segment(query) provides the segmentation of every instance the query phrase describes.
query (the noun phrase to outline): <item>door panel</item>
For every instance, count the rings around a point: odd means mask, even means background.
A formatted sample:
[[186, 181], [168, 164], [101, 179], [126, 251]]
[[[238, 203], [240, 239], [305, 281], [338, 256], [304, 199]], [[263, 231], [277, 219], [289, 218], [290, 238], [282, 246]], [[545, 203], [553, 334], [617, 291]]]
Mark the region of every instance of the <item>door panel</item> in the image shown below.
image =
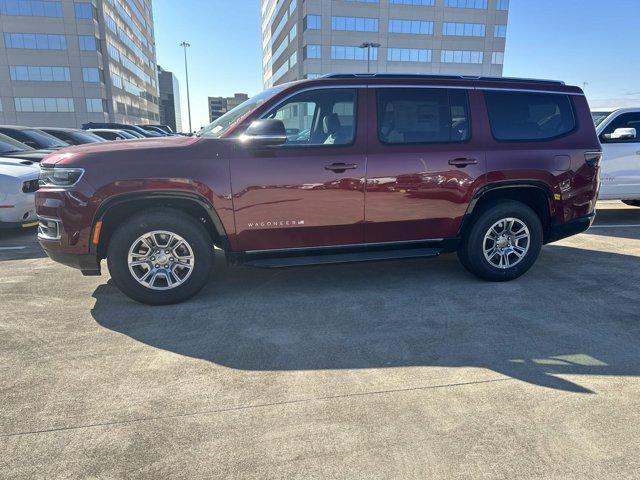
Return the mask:
[[476, 184], [481, 181], [485, 172], [485, 155], [483, 149], [472, 142], [469, 104], [466, 100], [467, 93], [463, 90], [431, 89], [377, 89], [371, 88], [369, 108], [377, 113], [369, 121], [369, 142], [366, 191], [365, 242], [385, 242], [448, 238], [456, 236]]
[[364, 239], [364, 180], [366, 169], [366, 125], [356, 120], [366, 118], [366, 103], [357, 99], [363, 95], [356, 89], [318, 89], [304, 92], [285, 101], [265, 116], [282, 120], [285, 124], [288, 140], [284, 146], [256, 149], [238, 144], [235, 155], [231, 160], [231, 177], [238, 242], [242, 250], [264, 250], [362, 243]]

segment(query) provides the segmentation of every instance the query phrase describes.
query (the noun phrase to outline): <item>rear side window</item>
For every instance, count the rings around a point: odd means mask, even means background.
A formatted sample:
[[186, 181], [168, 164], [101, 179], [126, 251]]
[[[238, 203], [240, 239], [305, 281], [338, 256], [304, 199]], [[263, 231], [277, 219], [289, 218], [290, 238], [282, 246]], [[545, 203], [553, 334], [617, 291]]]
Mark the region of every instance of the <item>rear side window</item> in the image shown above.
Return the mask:
[[552, 139], [569, 133], [575, 129], [576, 123], [571, 99], [568, 95], [540, 93], [508, 92], [485, 92], [485, 96], [489, 117], [491, 129], [496, 140], [503, 141], [530, 141]]
[[388, 144], [411, 144], [461, 142], [470, 139], [470, 124], [469, 111], [466, 92], [462, 90], [421, 88], [414, 89], [382, 88], [377, 90], [377, 111], [378, 135], [381, 142]]

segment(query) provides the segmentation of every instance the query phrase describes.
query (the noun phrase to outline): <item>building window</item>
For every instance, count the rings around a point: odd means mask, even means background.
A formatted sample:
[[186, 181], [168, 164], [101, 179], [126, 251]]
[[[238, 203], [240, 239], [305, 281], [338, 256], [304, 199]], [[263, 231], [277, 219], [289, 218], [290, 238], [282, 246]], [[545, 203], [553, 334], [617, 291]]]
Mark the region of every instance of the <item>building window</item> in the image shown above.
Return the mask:
[[100, 76], [100, 72], [98, 68], [92, 67], [83, 67], [82, 69], [83, 77], [83, 81], [86, 82], [99, 82], [101, 81]]
[[316, 59], [322, 58], [321, 57], [321, 46], [319, 45], [313, 45], [311, 44], [306, 46], [305, 54], [305, 58]]
[[318, 30], [321, 29], [321, 16], [319, 15], [307, 15], [305, 18], [305, 22], [304, 24], [306, 29]]
[[455, 63], [478, 64], [483, 64], [483, 51], [463, 51], [441, 50], [441, 63]]
[[449, 7], [458, 8], [487, 9], [487, 0], [445, 0], [445, 6]]
[[120, 56], [119, 51], [115, 45], [111, 43], [107, 43], [107, 49], [109, 53], [110, 57], [116, 61], [120, 61]]
[[468, 23], [463, 23], [443, 22], [443, 35], [448, 36], [477, 36], [481, 37], [485, 36], [486, 25], [482, 24]]
[[105, 13], [105, 22], [107, 26], [113, 33], [117, 33], [117, 25], [114, 19], [109, 15]]
[[492, 59], [491, 63], [495, 65], [502, 65], [504, 62], [504, 52], [493, 52], [492, 55]]
[[507, 25], [495, 25], [494, 30], [494, 37], [505, 38], [506, 38], [507, 29]]
[[391, 0], [390, 3], [393, 4], [405, 5], [420, 6], [434, 6], [435, 4], [435, 0]]
[[18, 33], [4, 33], [5, 48], [25, 49], [62, 50], [66, 49], [66, 39], [64, 35], [46, 34]]
[[290, 68], [297, 64], [297, 52], [295, 52], [290, 56], [289, 63]]
[[289, 41], [291, 42], [296, 38], [297, 34], [297, 24], [294, 24], [290, 31], [289, 36]]
[[509, 8], [509, 0], [497, 0], [497, 10], [508, 10]]
[[[352, 60], [367, 61], [367, 52], [369, 49], [352, 46], [331, 46], [331, 58], [335, 60]], [[378, 59], [378, 48], [374, 47], [370, 49], [370, 60], [375, 61]]]
[[17, 112], [62, 112], [60, 113], [74, 112], [74, 103], [72, 98], [42, 98], [20, 97], [15, 97], [15, 108]]
[[86, 100], [86, 104], [87, 112], [92, 113], [100, 113], [104, 111], [103, 104], [103, 100], [100, 98], [87, 98]]
[[75, 3], [75, 14], [76, 18], [81, 19], [92, 19], [94, 15], [93, 14], [93, 7], [91, 3]]
[[79, 49], [82, 51], [94, 51], [97, 49], [96, 44], [96, 40], [95, 36], [83, 35], [79, 35], [78, 37]]
[[468, 103], [466, 91], [447, 89], [420, 89], [378, 88], [377, 93], [377, 113], [378, 135], [381, 142], [387, 144], [408, 144], [462, 142], [470, 139]]
[[433, 22], [429, 21], [408, 20], [396, 19], [389, 19], [389, 32], [394, 33], [412, 34], [431, 35], [433, 34]]
[[358, 31], [377, 32], [379, 27], [379, 20], [376, 18], [352, 17], [332, 16], [332, 30], [345, 31]]
[[387, 61], [412, 62], [430, 62], [432, 58], [432, 51], [427, 49], [399, 48], [388, 48], [387, 53]]
[[118, 75], [114, 73], [113, 72], [111, 76], [112, 80], [112, 84], [116, 87], [122, 89], [123, 87], [122, 78]]
[[70, 70], [68, 67], [46, 66], [10, 66], [10, 76], [12, 81], [70, 81]]
[[0, 14], [12, 16], [28, 16], [51, 17], [62, 17], [61, 1], [24, 0], [0, 0]]

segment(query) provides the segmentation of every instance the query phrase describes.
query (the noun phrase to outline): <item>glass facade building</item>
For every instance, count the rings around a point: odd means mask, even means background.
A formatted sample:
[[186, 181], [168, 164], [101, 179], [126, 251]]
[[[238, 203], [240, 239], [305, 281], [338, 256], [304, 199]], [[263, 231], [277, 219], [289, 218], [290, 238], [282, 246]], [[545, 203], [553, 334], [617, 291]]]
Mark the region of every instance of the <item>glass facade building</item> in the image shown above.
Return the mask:
[[158, 79], [160, 100], [159, 104], [160, 108], [160, 123], [171, 127], [174, 132], [183, 132], [181, 114], [180, 93], [178, 79], [172, 72], [164, 70], [158, 65]]
[[151, 0], [0, 0], [0, 124], [39, 126], [78, 127], [87, 122], [116, 122], [134, 124], [160, 123], [158, 83]]
[[[326, 73], [367, 73], [401, 73], [452, 74], [501, 76], [508, 29], [509, 0], [261, 0], [263, 84], [267, 87], [302, 78], [315, 78]], [[365, 43], [380, 44], [367, 50], [359, 47]]]

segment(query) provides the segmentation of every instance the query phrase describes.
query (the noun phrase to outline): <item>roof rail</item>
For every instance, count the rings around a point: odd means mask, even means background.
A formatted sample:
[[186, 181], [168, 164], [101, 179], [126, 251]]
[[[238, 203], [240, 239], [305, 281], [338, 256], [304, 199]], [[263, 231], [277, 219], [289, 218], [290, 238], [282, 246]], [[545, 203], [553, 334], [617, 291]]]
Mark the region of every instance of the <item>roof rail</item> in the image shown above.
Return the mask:
[[366, 78], [389, 79], [405, 79], [407, 78], [433, 80], [456, 80], [500, 82], [523, 83], [535, 83], [546, 84], [565, 85], [565, 82], [556, 80], [536, 79], [525, 78], [507, 77], [476, 76], [456, 75], [442, 75], [420, 74], [388, 74], [384, 73], [362, 74], [331, 73], [322, 76], [322, 78]]

